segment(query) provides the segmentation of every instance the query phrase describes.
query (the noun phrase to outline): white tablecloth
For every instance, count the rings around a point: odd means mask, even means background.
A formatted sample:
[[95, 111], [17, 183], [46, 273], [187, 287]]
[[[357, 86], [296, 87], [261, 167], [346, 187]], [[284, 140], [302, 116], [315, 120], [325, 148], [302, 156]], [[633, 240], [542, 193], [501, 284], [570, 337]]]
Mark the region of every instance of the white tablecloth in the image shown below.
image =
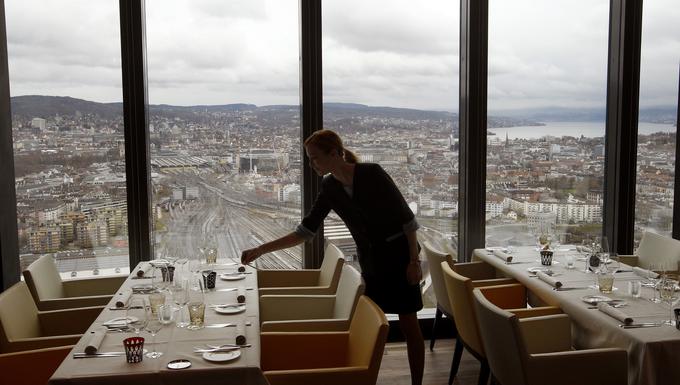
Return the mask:
[[[257, 283], [257, 275], [253, 269], [248, 267], [246, 278], [238, 281], [225, 281], [217, 279], [216, 290], [241, 286], [254, 288], [246, 291], [246, 312], [230, 315], [217, 314], [213, 309], [206, 308], [205, 324], [230, 323], [241, 321], [250, 322], [250, 326], [245, 326], [247, 342], [253, 345], [248, 348], [242, 348], [240, 357], [232, 361], [221, 363], [208, 362], [198, 354], [193, 353], [193, 347], [208, 343], [213, 344], [234, 343], [236, 327], [209, 328], [193, 331], [177, 327], [173, 324], [164, 327], [156, 336], [156, 349], [164, 354], [158, 359], [144, 358], [142, 363], [128, 364], [124, 356], [117, 357], [74, 359], [70, 353], [48, 382], [52, 385], [71, 384], [138, 384], [142, 385], [163, 384], [187, 384], [191, 383], [199, 385], [222, 384], [263, 384], [267, 383], [259, 367], [260, 354], [259, 349], [259, 317]], [[117, 317], [125, 316], [125, 310], [108, 310], [116, 305], [113, 300], [96, 320], [84, 336], [74, 348], [72, 352], [82, 352], [89, 341], [89, 334], [104, 322]], [[99, 352], [124, 351], [122, 340], [135, 334], [108, 332], [99, 348]], [[236, 303], [237, 291], [222, 292], [214, 290], [205, 293], [205, 304]], [[193, 364], [189, 369], [173, 370], [167, 368], [168, 362], [176, 359], [188, 359]], [[151, 279], [133, 279], [133, 273], [120, 289], [125, 290], [136, 284], [150, 283]], [[145, 348], [151, 349], [152, 336], [142, 331], [139, 335], [145, 338]], [[237, 266], [224, 268], [235, 272]]]

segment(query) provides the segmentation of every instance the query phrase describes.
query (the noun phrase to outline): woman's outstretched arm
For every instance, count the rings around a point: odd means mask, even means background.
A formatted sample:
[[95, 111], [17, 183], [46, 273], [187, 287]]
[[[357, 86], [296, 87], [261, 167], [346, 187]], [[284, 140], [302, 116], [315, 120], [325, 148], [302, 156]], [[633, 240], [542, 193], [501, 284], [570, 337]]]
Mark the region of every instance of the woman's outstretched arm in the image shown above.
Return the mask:
[[241, 260], [242, 264], [247, 264], [253, 261], [262, 255], [271, 252], [295, 246], [304, 242], [306, 240], [294, 232], [292, 232], [284, 236], [266, 243], [254, 248], [242, 251]]

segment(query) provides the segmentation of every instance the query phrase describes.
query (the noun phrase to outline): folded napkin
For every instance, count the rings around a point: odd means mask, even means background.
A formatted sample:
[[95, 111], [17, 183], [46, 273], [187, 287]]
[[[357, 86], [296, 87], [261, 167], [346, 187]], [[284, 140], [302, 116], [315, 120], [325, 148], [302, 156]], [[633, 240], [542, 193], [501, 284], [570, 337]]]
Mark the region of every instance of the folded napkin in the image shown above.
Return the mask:
[[597, 306], [598, 310], [599, 310], [618, 320], [626, 325], [632, 324], [634, 322], [633, 318], [628, 316], [622, 312], [615, 308], [604, 302], [600, 302]]
[[84, 350], [85, 354], [96, 354], [106, 334], [106, 327], [100, 327], [91, 332], [89, 341]]
[[127, 290], [126, 290], [116, 294], [115, 299], [115, 305], [117, 308], [121, 308], [126, 306], [129, 299], [132, 293], [131, 291]]
[[563, 284], [549, 275], [541, 271], [536, 271], [536, 276], [541, 280], [549, 284], [554, 288], [557, 289], [561, 288]]
[[144, 264], [140, 266], [136, 273], [136, 276], [140, 278], [145, 277], [147, 277], [149, 272], [150, 266], [149, 264]]
[[235, 330], [235, 342], [237, 345], [241, 345], [246, 344], [247, 339], [246, 338], [245, 328], [245, 324], [243, 320], [241, 320], [236, 323]]
[[512, 261], [513, 257], [510, 255], [500, 250], [494, 250], [493, 253], [493, 255], [499, 258], [505, 262], [508, 263]]
[[651, 278], [655, 279], [660, 275], [650, 270], [645, 269], [638, 267], [633, 267], [632, 269], [635, 274], [641, 277], [646, 278]]
[[246, 299], [245, 292], [245, 288], [243, 287], [239, 287], [237, 293], [237, 301], [239, 304], [244, 303], [245, 303]]

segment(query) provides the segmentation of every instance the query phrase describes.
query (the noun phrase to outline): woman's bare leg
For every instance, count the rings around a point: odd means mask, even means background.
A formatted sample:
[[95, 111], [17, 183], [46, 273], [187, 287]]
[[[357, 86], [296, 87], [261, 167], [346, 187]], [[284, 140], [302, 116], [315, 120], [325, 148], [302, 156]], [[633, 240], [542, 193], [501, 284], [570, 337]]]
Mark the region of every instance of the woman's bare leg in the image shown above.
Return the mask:
[[408, 314], [399, 314], [399, 319], [400, 327], [406, 339], [409, 364], [411, 375], [411, 381], [412, 385], [421, 385], [423, 376], [424, 366], [424, 340], [418, 322], [416, 313], [410, 313]]

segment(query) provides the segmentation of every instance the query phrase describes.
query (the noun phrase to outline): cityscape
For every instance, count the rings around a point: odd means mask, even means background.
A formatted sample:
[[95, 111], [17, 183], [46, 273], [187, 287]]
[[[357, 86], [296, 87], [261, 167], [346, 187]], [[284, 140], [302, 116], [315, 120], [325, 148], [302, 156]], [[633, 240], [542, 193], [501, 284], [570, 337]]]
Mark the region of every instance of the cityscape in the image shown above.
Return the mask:
[[[301, 157], [299, 106], [234, 104], [222, 106], [150, 106], [151, 185], [153, 190], [153, 243], [156, 257], [198, 258], [205, 243], [215, 243], [222, 258], [238, 258], [242, 250], [291, 232], [300, 221], [300, 191]], [[53, 253], [62, 272], [127, 268], [127, 221], [125, 159], [121, 103], [98, 103], [64, 97], [24, 96], [12, 98], [17, 210], [22, 269], [42, 254]], [[600, 136], [573, 136], [551, 131], [552, 123], [524, 118], [489, 117], [487, 156], [486, 246], [533, 245], [538, 234], [550, 233], [557, 242], [578, 243], [601, 232], [604, 164], [604, 137]], [[455, 256], [457, 239], [458, 121], [456, 113], [333, 103], [324, 104], [324, 126], [341, 134], [347, 147], [359, 155], [361, 161], [380, 163], [392, 177], [422, 225], [418, 237]], [[639, 135], [636, 223], [638, 238], [645, 229], [668, 234], [671, 230], [674, 171], [675, 130], [672, 121], [658, 120], [646, 124], [644, 134]], [[351, 260], [355, 251], [351, 236], [337, 216], [330, 214], [325, 223], [324, 238], [340, 247]], [[267, 268], [301, 268], [300, 246], [262, 257], [257, 264]], [[507, 134], [518, 126], [541, 132], [541, 136], [526, 139]]]

